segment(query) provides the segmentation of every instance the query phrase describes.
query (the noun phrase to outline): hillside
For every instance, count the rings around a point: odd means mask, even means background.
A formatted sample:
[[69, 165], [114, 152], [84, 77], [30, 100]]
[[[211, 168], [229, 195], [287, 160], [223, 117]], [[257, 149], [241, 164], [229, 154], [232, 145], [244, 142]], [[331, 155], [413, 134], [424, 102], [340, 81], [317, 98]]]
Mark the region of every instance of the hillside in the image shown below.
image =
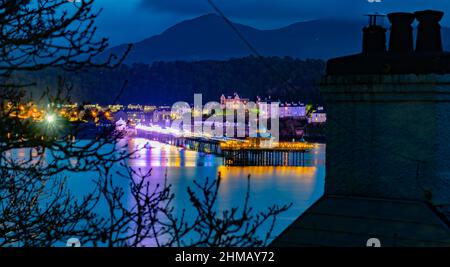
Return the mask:
[[[225, 21], [217, 15], [210, 14], [181, 22], [171, 27], [162, 33], [135, 43], [133, 49], [126, 60], [126, 63], [150, 63], [156, 61], [193, 60], [224, 60], [237, 57], [244, 57], [252, 54], [249, 49]], [[302, 59], [312, 58], [317, 59], [326, 59], [361, 52], [361, 41], [362, 27], [366, 24], [365, 20], [324, 19], [297, 23], [277, 29], [269, 30], [261, 30], [241, 24], [233, 23], [238, 30], [256, 49], [262, 56], [289, 56]], [[450, 29], [443, 27], [443, 33], [444, 47], [450, 48]], [[123, 45], [109, 49], [105, 55], [112, 52], [120, 54], [128, 45]]]

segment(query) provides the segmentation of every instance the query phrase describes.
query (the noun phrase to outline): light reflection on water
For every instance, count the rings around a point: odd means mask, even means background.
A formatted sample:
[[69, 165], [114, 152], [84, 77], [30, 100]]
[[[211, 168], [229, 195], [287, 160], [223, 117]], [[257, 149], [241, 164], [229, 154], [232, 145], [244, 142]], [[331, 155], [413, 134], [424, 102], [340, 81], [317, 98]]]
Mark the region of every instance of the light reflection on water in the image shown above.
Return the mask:
[[188, 198], [186, 190], [187, 186], [192, 186], [192, 179], [203, 180], [207, 177], [216, 177], [219, 172], [223, 178], [219, 194], [218, 207], [222, 209], [242, 206], [247, 186], [247, 176], [251, 174], [251, 190], [250, 203], [255, 211], [263, 211], [269, 206], [275, 204], [279, 205], [293, 203], [292, 208], [280, 216], [273, 235], [277, 235], [291, 223], [323, 194], [325, 171], [325, 145], [317, 144], [312, 152], [306, 155], [306, 167], [285, 167], [280, 166], [274, 167], [231, 167], [223, 166], [223, 159], [217, 156], [191, 151], [160, 143], [137, 138], [129, 141], [129, 149], [140, 148], [147, 146], [151, 147], [139, 150], [137, 157], [128, 161], [129, 166], [146, 170], [152, 168], [152, 177], [157, 180], [163, 181], [165, 174], [172, 185], [176, 198], [174, 203], [177, 210], [188, 207]]
[[[152, 180], [154, 184], [163, 182], [166, 174], [175, 196], [174, 206], [177, 213], [186, 208], [189, 216], [189, 199], [186, 191], [187, 187], [193, 185], [192, 181], [196, 178], [200, 183], [206, 178], [214, 178], [221, 172], [222, 182], [217, 203], [219, 209], [225, 209], [233, 207], [242, 207], [247, 187], [247, 176], [251, 174], [251, 189], [250, 204], [255, 211], [263, 211], [268, 207], [274, 204], [280, 205], [293, 203], [291, 209], [279, 216], [276, 227], [273, 234], [276, 236], [290, 224], [319, 198], [323, 195], [324, 188], [325, 166], [325, 145], [316, 145], [313, 151], [305, 155], [307, 167], [231, 167], [223, 166], [223, 158], [216, 156], [187, 150], [145, 139], [136, 138], [128, 140], [128, 146], [130, 150], [143, 147], [148, 143], [151, 148], [139, 149], [135, 158], [128, 160], [128, 166], [145, 170], [152, 168]], [[69, 187], [78, 197], [90, 193], [93, 187], [91, 175], [84, 173], [67, 173], [70, 178], [68, 181]], [[10, 152], [10, 156], [24, 160], [28, 160], [36, 154], [28, 149], [20, 149]], [[101, 214], [107, 212], [106, 206], [101, 203], [97, 210]], [[127, 183], [122, 179], [117, 179], [118, 183], [126, 187]], [[258, 234], [264, 235], [264, 229]], [[130, 197], [129, 205], [133, 204]], [[116, 166], [117, 170], [120, 170], [120, 166]]]

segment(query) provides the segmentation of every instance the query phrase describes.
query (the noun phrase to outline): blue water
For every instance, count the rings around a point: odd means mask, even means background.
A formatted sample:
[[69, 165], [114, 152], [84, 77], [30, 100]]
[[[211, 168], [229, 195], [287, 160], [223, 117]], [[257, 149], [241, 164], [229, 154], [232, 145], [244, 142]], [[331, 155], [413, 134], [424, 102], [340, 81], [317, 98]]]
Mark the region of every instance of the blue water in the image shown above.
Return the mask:
[[[144, 147], [149, 141], [151, 149], [140, 149], [133, 159], [127, 161], [128, 166], [145, 171], [152, 169], [152, 174], [151, 178], [153, 183], [163, 183], [165, 175], [175, 194], [174, 209], [179, 213], [184, 209], [188, 210], [188, 216], [195, 216], [191, 207], [186, 189], [193, 184], [194, 179], [202, 182], [206, 177], [214, 178], [221, 172], [222, 182], [217, 203], [217, 209], [226, 209], [234, 207], [242, 207], [247, 187], [247, 176], [251, 174], [250, 204], [255, 211], [264, 211], [268, 207], [274, 204], [282, 205], [292, 203], [292, 207], [278, 217], [277, 223], [272, 235], [272, 239], [279, 234], [319, 198], [323, 195], [324, 188], [325, 166], [325, 144], [316, 144], [313, 150], [306, 157], [306, 167], [229, 167], [223, 166], [223, 158], [216, 156], [187, 150], [145, 139], [136, 138], [122, 141], [128, 143], [129, 151]], [[71, 190], [79, 197], [93, 189], [92, 178], [89, 174], [69, 174], [68, 184]], [[106, 206], [100, 203], [97, 213], [105, 215], [107, 211]], [[122, 178], [115, 177], [117, 183], [126, 187], [128, 182]], [[262, 228], [257, 234], [263, 237], [268, 228]], [[131, 206], [134, 201], [126, 195], [125, 201]], [[123, 171], [123, 167], [117, 165], [114, 170]]]
[[[186, 190], [187, 186], [191, 186], [194, 179], [203, 181], [207, 177], [211, 178], [221, 174], [222, 182], [217, 203], [219, 209], [224, 209], [242, 206], [247, 188], [247, 177], [250, 173], [250, 205], [257, 211], [263, 211], [271, 205], [276, 204], [280, 205], [292, 203], [293, 205], [289, 210], [279, 216], [273, 233], [273, 237], [279, 234], [319, 198], [321, 197], [324, 191], [325, 163], [325, 145], [317, 144], [311, 152], [306, 155], [306, 167], [231, 167], [223, 166], [223, 158], [215, 156], [186, 150], [152, 141], [150, 143], [151, 149], [140, 150], [137, 158], [129, 161], [129, 166], [146, 170], [152, 168], [152, 177], [162, 182], [166, 174], [176, 196], [175, 205], [177, 209], [187, 208], [189, 204], [188, 197]], [[131, 139], [129, 143], [130, 148], [143, 146], [149, 141], [144, 139]], [[259, 234], [264, 235], [265, 228], [262, 228]]]

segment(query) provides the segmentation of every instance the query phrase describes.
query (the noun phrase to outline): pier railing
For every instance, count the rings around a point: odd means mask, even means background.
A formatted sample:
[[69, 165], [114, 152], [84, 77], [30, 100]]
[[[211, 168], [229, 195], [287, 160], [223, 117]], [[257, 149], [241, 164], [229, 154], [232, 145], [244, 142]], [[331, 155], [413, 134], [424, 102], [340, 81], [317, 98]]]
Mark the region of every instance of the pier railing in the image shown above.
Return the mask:
[[247, 140], [241, 141], [225, 141], [220, 144], [222, 150], [267, 150], [290, 151], [290, 152], [297, 151], [308, 151], [314, 148], [314, 145], [306, 142], [275, 142], [271, 144], [267, 145], [255, 143], [251, 142]]

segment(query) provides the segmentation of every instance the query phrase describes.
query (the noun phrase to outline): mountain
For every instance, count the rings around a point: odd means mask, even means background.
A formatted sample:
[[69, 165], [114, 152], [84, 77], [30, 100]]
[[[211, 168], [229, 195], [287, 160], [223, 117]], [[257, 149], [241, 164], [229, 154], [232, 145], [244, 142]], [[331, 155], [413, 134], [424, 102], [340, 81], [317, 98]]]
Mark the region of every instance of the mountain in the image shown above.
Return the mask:
[[[219, 60], [248, 56], [252, 54], [250, 50], [227, 23], [219, 15], [209, 14], [189, 20], [183, 21], [171, 27], [162, 33], [139, 42], [135, 43], [133, 49], [127, 58], [126, 63], [150, 63], [155, 61], [196, 60], [214, 59]], [[272, 30], [261, 30], [241, 24], [233, 23], [235, 27], [262, 56], [289, 56], [304, 59], [311, 58], [324, 59], [361, 52], [362, 27], [367, 23], [363, 20], [323, 19], [311, 21], [294, 23], [288, 26]], [[450, 29], [443, 27], [444, 48], [450, 48]], [[111, 52], [120, 54], [128, 45], [121, 45], [110, 49], [107, 54]]]
[[[133, 63], [137, 62], [148, 63], [155, 61], [220, 59], [234, 58], [247, 56], [252, 54], [250, 50], [227, 23], [219, 15], [209, 14], [179, 23], [171, 27], [162, 33], [136, 43], [127, 58], [126, 63]], [[233, 23], [236, 28], [256, 49], [262, 56], [290, 56], [298, 58], [312, 58], [323, 59], [359, 51], [361, 42], [361, 29], [364, 24], [364, 21], [350, 21], [334, 19], [327, 19], [296, 23], [276, 30], [261, 30], [241, 24]], [[128, 45], [122, 45], [110, 49], [107, 54], [111, 52], [120, 54]]]

